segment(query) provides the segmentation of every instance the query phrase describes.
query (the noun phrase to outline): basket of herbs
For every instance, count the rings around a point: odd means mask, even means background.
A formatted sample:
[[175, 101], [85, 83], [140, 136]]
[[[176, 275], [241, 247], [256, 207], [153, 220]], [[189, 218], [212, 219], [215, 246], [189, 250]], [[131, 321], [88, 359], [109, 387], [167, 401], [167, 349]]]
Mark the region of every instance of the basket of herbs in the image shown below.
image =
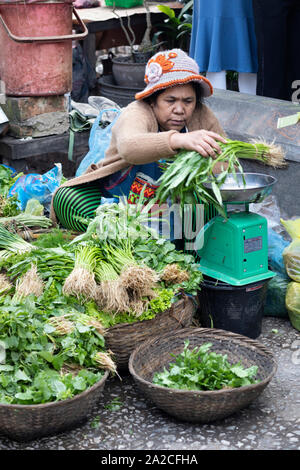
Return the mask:
[[37, 244], [29, 243], [0, 224], [0, 263], [1, 267], [0, 282], [0, 433], [12, 439], [23, 441], [58, 433], [74, 427], [87, 420], [95, 403], [99, 400], [109, 373], [115, 374], [116, 368], [111, 352], [107, 350], [104, 337], [105, 331], [99, 321], [86, 315], [83, 305], [76, 298], [63, 295], [63, 285], [66, 277], [73, 271], [75, 254], [67, 245], [55, 245], [55, 234], [45, 234], [45, 247], [40, 238]]
[[101, 394], [110, 368], [114, 373], [115, 367], [106, 351], [102, 329], [73, 306], [60, 305], [57, 312], [55, 303], [49, 304], [45, 309], [46, 299], [41, 291], [42, 285], [35, 272], [28, 272], [17, 284], [14, 295], [1, 296], [0, 334], [1, 348], [0, 381], [0, 410], [1, 434], [16, 440], [29, 440], [47, 435], [55, 434], [78, 425], [85, 421]]
[[[37, 316], [42, 310], [45, 323], [52, 316], [62, 320], [62, 325], [81, 322], [80, 318], [90, 323], [79, 328], [94, 328], [95, 334], [101, 335], [103, 354], [107, 354], [104, 364], [114, 372], [118, 369], [127, 368], [129, 356], [136, 345], [155, 334], [173, 329], [190, 326], [196, 308], [195, 297], [202, 279], [202, 275], [192, 256], [177, 251], [172, 243], [164, 239], [146, 237], [148, 230], [140, 221], [145, 216], [138, 211], [142, 208], [119, 203], [99, 206], [95, 218], [90, 220], [86, 232], [75, 237], [55, 228], [41, 235], [31, 243], [23, 239], [19, 235], [0, 224], [0, 302], [14, 303], [18, 300], [21, 305], [31, 295], [37, 302]], [[49, 362], [52, 357], [45, 353], [43, 359], [52, 366], [57, 360], [53, 363]], [[74, 335], [73, 329], [68, 332], [66, 328], [66, 335]], [[117, 231], [117, 236], [113, 236], [112, 230]], [[62, 344], [68, 344], [67, 338]]]
[[160, 409], [180, 420], [191, 422], [206, 423], [219, 420], [237, 412], [247, 406], [261, 394], [276, 372], [277, 366], [273, 354], [261, 343], [238, 334], [216, 329], [194, 328], [187, 328], [148, 340], [141, 345], [131, 354], [129, 362], [129, 370], [134, 379], [139, 390]]

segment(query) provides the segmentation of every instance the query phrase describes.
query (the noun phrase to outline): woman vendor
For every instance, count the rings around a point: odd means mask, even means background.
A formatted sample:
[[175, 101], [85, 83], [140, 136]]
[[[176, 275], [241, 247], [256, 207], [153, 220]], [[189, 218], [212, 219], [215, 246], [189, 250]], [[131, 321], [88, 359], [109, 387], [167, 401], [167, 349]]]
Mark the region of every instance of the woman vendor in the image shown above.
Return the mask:
[[150, 199], [155, 195], [158, 180], [162, 173], [163, 160], [174, 156], [181, 149], [198, 151], [203, 157], [214, 156], [221, 151], [218, 141], [225, 142], [223, 129], [212, 111], [202, 102], [202, 98], [210, 96], [213, 91], [212, 86], [208, 80], [199, 74], [199, 68], [196, 62], [180, 49], [157, 52], [148, 62], [145, 71], [145, 89], [135, 95], [136, 100], [123, 109], [112, 129], [111, 142], [104, 159], [98, 164], [92, 164], [84, 174], [66, 182], [55, 192], [52, 202], [51, 216], [54, 221], [59, 221], [62, 226], [78, 231], [85, 231], [86, 227], [79, 219], [92, 217], [100, 203], [101, 197], [110, 198], [126, 196], [131, 204], [136, 202], [144, 187], [143, 197]]

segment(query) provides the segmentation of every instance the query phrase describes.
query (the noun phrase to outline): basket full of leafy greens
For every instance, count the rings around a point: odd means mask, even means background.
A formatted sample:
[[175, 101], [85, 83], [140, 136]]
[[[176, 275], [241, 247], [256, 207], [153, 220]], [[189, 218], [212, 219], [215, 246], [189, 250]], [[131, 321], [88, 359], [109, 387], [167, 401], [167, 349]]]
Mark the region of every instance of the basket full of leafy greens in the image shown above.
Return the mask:
[[86, 315], [84, 306], [74, 297], [62, 294], [64, 281], [73, 269], [75, 256], [74, 250], [67, 247], [69, 240], [60, 233], [46, 234], [34, 244], [26, 241], [0, 224], [1, 267], [0, 280], [0, 410], [1, 434], [13, 439], [23, 441], [58, 433], [76, 426], [85, 421], [101, 394], [109, 372], [116, 373], [116, 367], [111, 354], [107, 349], [105, 343], [105, 329], [97, 319]]
[[129, 370], [141, 392], [161, 409], [178, 419], [193, 422], [205, 423], [221, 419], [245, 407], [259, 396], [275, 374], [277, 367], [273, 354], [261, 343], [244, 336], [223, 330], [200, 328], [186, 328], [179, 331], [173, 332], [148, 340], [141, 345], [131, 354], [129, 362]]
[[[99, 206], [94, 218], [89, 220], [87, 231], [71, 239], [66, 232], [54, 229], [42, 235], [35, 241], [30, 243], [0, 224], [0, 301], [15, 303], [18, 298], [21, 305], [28, 296], [33, 295], [37, 303], [38, 312], [42, 310], [46, 322], [48, 317], [55, 316], [61, 317], [63, 326], [73, 321], [69, 313], [86, 315], [91, 321], [101, 325], [105, 339], [105, 350], [113, 352], [112, 359], [118, 368], [127, 368], [130, 353], [139, 342], [157, 333], [190, 326], [196, 309], [194, 297], [202, 281], [202, 275], [192, 256], [175, 250], [175, 245], [165, 239], [148, 237], [148, 229], [142, 223], [146, 212], [142, 205], [136, 207], [119, 203]], [[29, 398], [27, 404], [31, 404], [29, 395], [22, 395], [23, 390], [16, 390], [13, 403], [22, 404], [22, 397]], [[0, 401], [11, 400], [4, 391]], [[38, 399], [34, 393], [33, 403], [37, 403]], [[57, 357], [50, 365], [57, 364]], [[26, 321], [32, 321], [27, 317]]]
[[12, 302], [8, 296], [1, 301], [0, 334], [2, 360], [0, 366], [0, 410], [1, 434], [18, 441], [26, 441], [59, 433], [82, 424], [88, 417], [101, 395], [109, 372], [103, 361], [109, 359], [105, 351], [103, 334], [96, 324], [74, 309], [69, 309], [69, 315], [50, 315], [41, 308], [41, 303], [32, 295], [22, 300], [16, 294]]

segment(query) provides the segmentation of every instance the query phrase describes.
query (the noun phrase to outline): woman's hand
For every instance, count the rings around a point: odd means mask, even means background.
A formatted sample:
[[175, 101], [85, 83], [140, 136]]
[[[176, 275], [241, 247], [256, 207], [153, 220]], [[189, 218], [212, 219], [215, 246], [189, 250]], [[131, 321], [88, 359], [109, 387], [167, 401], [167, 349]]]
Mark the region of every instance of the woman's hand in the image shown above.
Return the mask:
[[174, 151], [175, 150], [184, 149], [198, 152], [200, 154], [205, 157], [210, 157], [215, 158], [217, 153], [218, 155], [222, 151], [218, 143], [218, 141], [226, 143], [225, 138], [218, 134], [214, 132], [205, 130], [197, 130], [192, 132], [182, 133], [175, 133], [171, 135], [170, 140], [170, 144]]

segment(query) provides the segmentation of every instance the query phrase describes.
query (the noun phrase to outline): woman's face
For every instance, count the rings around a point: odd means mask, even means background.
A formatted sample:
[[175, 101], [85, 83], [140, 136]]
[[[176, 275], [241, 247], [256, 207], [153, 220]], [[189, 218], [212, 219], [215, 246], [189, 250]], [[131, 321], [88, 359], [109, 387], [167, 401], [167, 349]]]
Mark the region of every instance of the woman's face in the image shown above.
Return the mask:
[[155, 101], [151, 105], [159, 125], [162, 131], [175, 130], [179, 131], [184, 128], [194, 112], [196, 105], [196, 94], [192, 84], [186, 84], [184, 85], [180, 85], [168, 88], [158, 95]]

